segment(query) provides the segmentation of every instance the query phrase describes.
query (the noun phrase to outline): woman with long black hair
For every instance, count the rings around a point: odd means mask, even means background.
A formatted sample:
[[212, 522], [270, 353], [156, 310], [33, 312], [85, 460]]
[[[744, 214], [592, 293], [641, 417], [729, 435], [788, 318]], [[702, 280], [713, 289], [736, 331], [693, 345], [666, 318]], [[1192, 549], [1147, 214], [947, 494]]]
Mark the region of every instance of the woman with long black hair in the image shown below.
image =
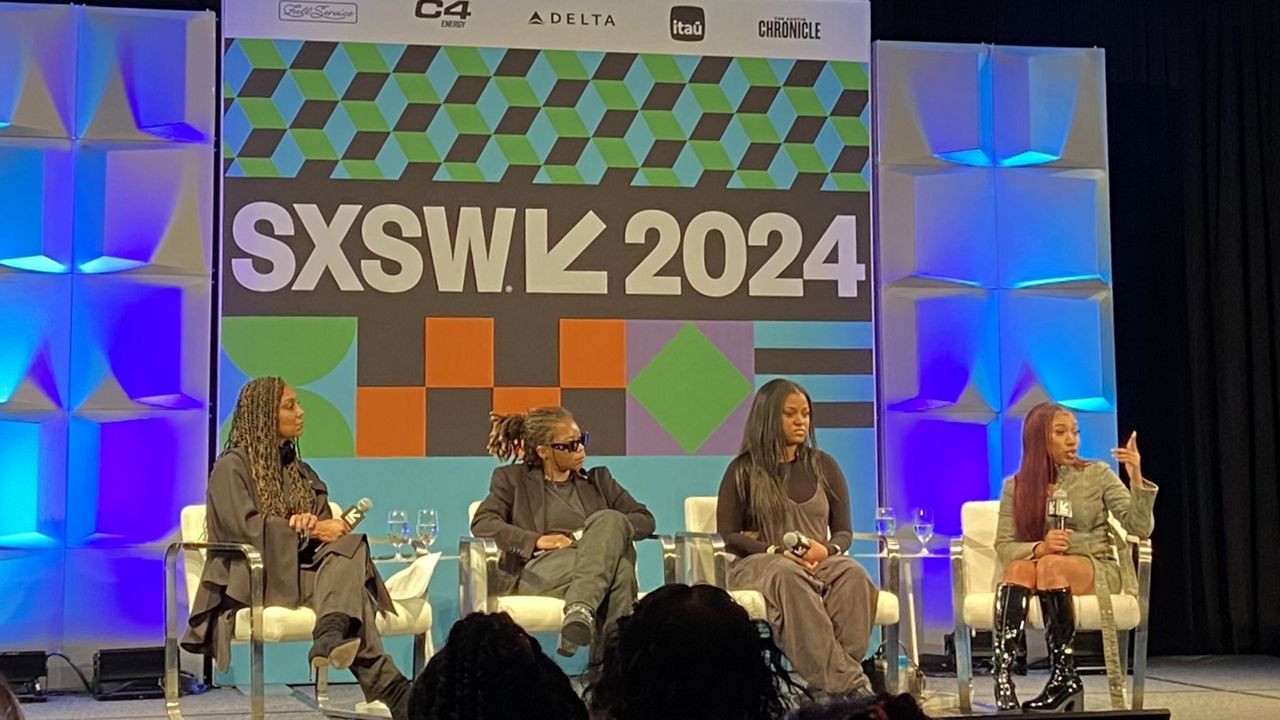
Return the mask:
[[[746, 425], [740, 455], [729, 464], [720, 486], [717, 508], [717, 531], [724, 537], [727, 549], [739, 557], [729, 567], [730, 588], [759, 590], [765, 598], [769, 621], [793, 666], [811, 689], [832, 695], [871, 695], [872, 687], [860, 664], [868, 650], [879, 592], [863, 567], [846, 554], [852, 539], [849, 495], [845, 479], [834, 458], [818, 449], [811, 427], [812, 402], [802, 386], [782, 378], [767, 382], [755, 395]], [[811, 540], [801, 555], [784, 546], [784, 535], [795, 531]]]
[[[304, 429], [304, 413], [293, 388], [277, 377], [262, 377], [249, 381], [239, 395], [225, 448], [213, 467], [207, 489], [206, 519], [209, 542], [252, 544], [261, 552], [265, 568], [264, 600], [267, 606], [311, 607], [317, 616], [309, 658], [313, 667], [351, 668], [368, 701], [382, 700], [397, 720], [406, 720], [410, 684], [383, 649], [376, 623], [377, 612], [394, 612], [392, 601], [371, 560], [364, 534], [355, 534], [343, 519], [331, 517], [326, 486], [300, 456], [296, 444]], [[236, 611], [249, 606], [249, 571], [243, 558], [232, 553], [209, 552], [182, 647], [193, 653], [213, 655], [225, 670]]]

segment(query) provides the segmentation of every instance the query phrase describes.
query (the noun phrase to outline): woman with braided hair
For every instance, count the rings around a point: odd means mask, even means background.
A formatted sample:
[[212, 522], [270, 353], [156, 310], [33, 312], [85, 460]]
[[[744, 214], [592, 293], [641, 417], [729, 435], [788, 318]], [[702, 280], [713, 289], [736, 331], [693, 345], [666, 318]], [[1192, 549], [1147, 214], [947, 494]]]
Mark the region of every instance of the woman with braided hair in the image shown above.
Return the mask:
[[587, 720], [587, 711], [564, 672], [544, 653], [536, 640], [523, 630], [505, 613], [490, 614], [475, 612], [453, 624], [443, 649], [435, 654], [414, 683], [410, 705], [411, 720], [507, 720], [514, 717], [523, 720]]
[[651, 513], [616, 481], [605, 466], [584, 470], [588, 433], [582, 432], [569, 411], [561, 407], [538, 407], [524, 414], [492, 415], [487, 451], [499, 459], [513, 463], [494, 470], [489, 494], [480, 505], [470, 526], [474, 536], [493, 538], [503, 553], [499, 566], [508, 589], [516, 594], [560, 597], [566, 601], [558, 652], [571, 657], [579, 646], [597, 647], [596, 641], [615, 625], [617, 618], [630, 611], [637, 597], [634, 541], [649, 536], [657, 526]]
[[[249, 381], [239, 395], [225, 448], [213, 466], [207, 489], [206, 519], [209, 542], [249, 543], [260, 550], [264, 566], [264, 600], [267, 606], [311, 607], [317, 616], [309, 658], [313, 667], [351, 668], [368, 701], [385, 701], [396, 720], [406, 719], [410, 684], [383, 650], [376, 624], [376, 613], [394, 611], [391, 599], [372, 563], [364, 535], [353, 533], [345, 521], [331, 516], [326, 485], [300, 457], [296, 442], [302, 433], [304, 413], [293, 388], [277, 377], [263, 377]], [[236, 610], [249, 606], [249, 572], [245, 560], [234, 553], [209, 552], [182, 646], [190, 652], [213, 655], [222, 669], [226, 669]]]

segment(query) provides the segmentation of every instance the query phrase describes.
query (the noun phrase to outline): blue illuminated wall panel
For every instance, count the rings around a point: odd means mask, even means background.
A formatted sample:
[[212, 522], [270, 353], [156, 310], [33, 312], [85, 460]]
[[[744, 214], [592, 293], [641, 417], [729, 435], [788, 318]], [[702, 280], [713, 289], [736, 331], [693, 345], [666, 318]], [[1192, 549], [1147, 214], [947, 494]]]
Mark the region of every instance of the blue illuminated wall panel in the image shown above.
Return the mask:
[[0, 12], [0, 67], [5, 71], [0, 74], [0, 137], [72, 138], [73, 134], [76, 85], [75, 81], [76, 11], [67, 5], [49, 6], [6, 4]]
[[[1115, 385], [1103, 52], [1095, 49], [1017, 48], [882, 42], [876, 44], [874, 76], [880, 379], [884, 468], [882, 496], [905, 521], [913, 507], [931, 507], [939, 534], [958, 534], [960, 506], [967, 501], [998, 497], [1001, 482], [1018, 467], [1022, 419], [1033, 405], [1050, 399], [1076, 410], [1082, 429], [1082, 455], [1105, 459], [1115, 442]], [[946, 562], [919, 563], [927, 641], [952, 625]]]
[[0, 508], [0, 581], [1, 649], [62, 649], [83, 662], [99, 646], [159, 645], [162, 619], [162, 546], [175, 532], [180, 508], [202, 497], [206, 471], [211, 257], [213, 209], [216, 38], [213, 14], [0, 4], [0, 248]]

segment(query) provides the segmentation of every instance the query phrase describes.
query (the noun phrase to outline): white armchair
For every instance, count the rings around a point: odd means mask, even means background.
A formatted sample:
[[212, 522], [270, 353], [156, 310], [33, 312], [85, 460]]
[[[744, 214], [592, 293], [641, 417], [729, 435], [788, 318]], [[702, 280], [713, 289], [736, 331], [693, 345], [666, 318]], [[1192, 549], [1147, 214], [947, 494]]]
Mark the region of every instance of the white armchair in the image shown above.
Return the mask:
[[[756, 590], [728, 590], [728, 565], [734, 558], [725, 548], [724, 539], [715, 531], [717, 498], [713, 496], [701, 497], [687, 497], [684, 504], [685, 531], [676, 535], [677, 574], [687, 583], [704, 582], [725, 589], [752, 619], [768, 621], [764, 596]], [[879, 543], [887, 565], [876, 607], [875, 624], [883, 628], [886, 653], [886, 684], [892, 693], [899, 687], [899, 631], [900, 609], [897, 594], [900, 572], [900, 550], [897, 540], [872, 534], [854, 533], [854, 540]]]
[[[505, 612], [528, 633], [559, 632], [564, 616], [564, 601], [558, 598], [539, 596], [524, 596], [501, 594], [496, 584], [499, 578], [498, 565], [501, 553], [493, 539], [465, 536], [459, 540], [459, 571], [460, 615], [464, 616], [472, 612]], [[676, 566], [674, 542], [670, 535], [649, 536], [661, 542], [664, 584], [676, 581]], [[479, 506], [481, 501], [474, 501], [468, 507], [468, 528]]]
[[[233, 642], [250, 644], [250, 719], [264, 719], [263, 643], [310, 640], [316, 618], [313, 609], [263, 606], [263, 564], [259, 550], [250, 544], [206, 543], [205, 505], [191, 505], [181, 511], [181, 540], [170, 544], [166, 552], [165, 693], [168, 716], [174, 720], [182, 720], [179, 702], [179, 614], [175, 556], [182, 552], [185, 585], [189, 612], [194, 601], [209, 549], [236, 552], [244, 556], [250, 567], [251, 605], [236, 612]], [[377, 625], [382, 636], [414, 635], [413, 673], [415, 677], [433, 653], [431, 637], [432, 610], [427, 598], [394, 601], [396, 615], [379, 615]], [[316, 673], [314, 706], [327, 716], [351, 718], [384, 718], [386, 714], [337, 708], [330, 703], [327, 691], [327, 668], [319, 668]], [[337, 504], [329, 503], [333, 516], [338, 517], [343, 511]]]
[[[951, 541], [951, 558], [957, 676], [962, 712], [972, 712], [972, 677], [971, 636], [974, 630], [993, 630], [995, 589], [1001, 580], [1001, 568], [994, 546], [999, 510], [999, 501], [966, 502], [962, 507], [962, 536]], [[1136, 554], [1138, 595], [1117, 592], [1110, 597], [1121, 649], [1120, 660], [1123, 671], [1126, 660], [1129, 633], [1133, 632], [1134, 656], [1132, 703], [1134, 710], [1143, 708], [1147, 655], [1148, 625], [1152, 554], [1151, 541], [1127, 534], [1119, 522], [1111, 518], [1113, 537], [1124, 542], [1113, 548], [1121, 562], [1130, 562]], [[1097, 631], [1102, 629], [1101, 614], [1096, 595], [1074, 596], [1077, 629]], [[1027, 619], [1028, 627], [1043, 628], [1038, 602], [1031, 602]]]

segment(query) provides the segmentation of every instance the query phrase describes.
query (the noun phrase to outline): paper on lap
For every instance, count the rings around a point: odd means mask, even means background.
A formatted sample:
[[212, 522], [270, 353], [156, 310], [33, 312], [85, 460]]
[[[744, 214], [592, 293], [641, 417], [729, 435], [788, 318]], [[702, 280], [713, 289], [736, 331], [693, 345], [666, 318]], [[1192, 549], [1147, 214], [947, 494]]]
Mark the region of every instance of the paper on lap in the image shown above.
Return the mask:
[[385, 580], [385, 585], [390, 595], [393, 600], [405, 600], [423, 597], [427, 591], [430, 580], [439, 560], [442, 556], [442, 552], [434, 552], [419, 557], [407, 567]]

